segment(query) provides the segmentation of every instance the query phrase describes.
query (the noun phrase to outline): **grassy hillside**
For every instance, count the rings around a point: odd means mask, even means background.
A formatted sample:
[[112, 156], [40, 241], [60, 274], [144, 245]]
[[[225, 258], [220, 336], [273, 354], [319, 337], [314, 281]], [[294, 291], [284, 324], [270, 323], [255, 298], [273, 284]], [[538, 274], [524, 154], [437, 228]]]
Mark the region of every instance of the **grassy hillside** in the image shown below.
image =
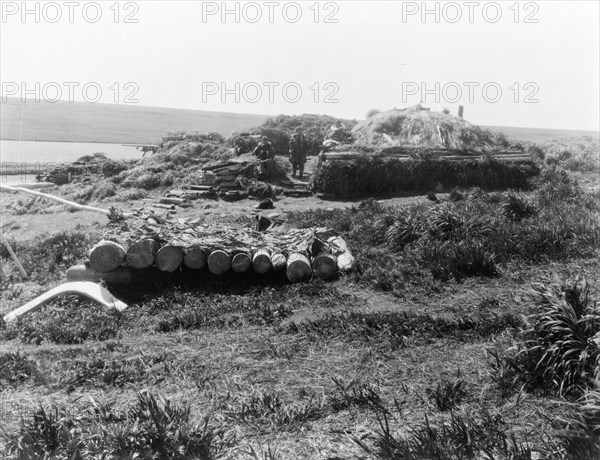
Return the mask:
[[[219, 133], [226, 136], [235, 131], [243, 131], [262, 123], [268, 117], [260, 115], [149, 107], [134, 105], [96, 104], [81, 102], [36, 103], [32, 102], [25, 104], [23, 113], [22, 140], [121, 143], [156, 143], [167, 130], [188, 130]], [[1, 103], [0, 138], [4, 140], [18, 140], [19, 136], [22, 104], [19, 99], [8, 98], [6, 103]]]
[[573, 130], [559, 129], [530, 128], [518, 127], [488, 126], [482, 126], [482, 128], [486, 128], [496, 132], [502, 132], [508, 137], [521, 142], [529, 142], [542, 143], [559, 138], [565, 138], [589, 136], [597, 139], [600, 135], [598, 131]]
[[[37, 141], [93, 142], [114, 143], [146, 143], [157, 142], [166, 130], [181, 130], [214, 131], [226, 136], [236, 131], [244, 131], [262, 124], [268, 117], [264, 115], [218, 112], [150, 107], [136, 105], [94, 104], [81, 102], [37, 103], [26, 104], [23, 114], [22, 140]], [[508, 136], [520, 141], [543, 142], [560, 137], [587, 136], [599, 137], [597, 132], [508, 127], [486, 127], [493, 130], [503, 132]], [[8, 98], [7, 103], [0, 103], [0, 140], [19, 140], [22, 104], [15, 98]]]

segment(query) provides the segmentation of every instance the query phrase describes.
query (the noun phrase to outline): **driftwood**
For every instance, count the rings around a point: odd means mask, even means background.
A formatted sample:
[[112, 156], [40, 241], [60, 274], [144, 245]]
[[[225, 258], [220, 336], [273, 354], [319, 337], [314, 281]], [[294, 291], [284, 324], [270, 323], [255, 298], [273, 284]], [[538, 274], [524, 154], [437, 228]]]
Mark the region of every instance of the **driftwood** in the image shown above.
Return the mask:
[[328, 239], [328, 243], [333, 246], [336, 250], [337, 254], [337, 265], [339, 270], [343, 272], [353, 270], [356, 264], [356, 261], [354, 257], [351, 253], [346, 243], [342, 238], [338, 237], [332, 237]]
[[66, 277], [68, 281], [85, 281], [97, 283], [104, 282], [107, 284], [127, 284], [132, 282], [134, 278], [133, 271], [130, 267], [120, 267], [108, 272], [99, 272], [90, 267], [83, 265], [78, 265], [69, 268], [66, 272]]
[[120, 266], [121, 266], [125, 259], [126, 251], [122, 245], [112, 241], [102, 240], [89, 251], [89, 261], [92, 269], [98, 272], [108, 272], [115, 269]]
[[208, 255], [205, 249], [198, 247], [193, 247], [188, 249], [185, 253], [183, 261], [185, 266], [191, 269], [198, 270], [202, 269], [207, 266], [208, 259]]
[[254, 271], [259, 274], [265, 274], [269, 272], [272, 267], [272, 261], [271, 256], [267, 250], [262, 249], [255, 252], [252, 261], [252, 266]]
[[234, 255], [232, 259], [232, 268], [234, 272], [239, 273], [246, 273], [251, 269], [252, 265], [252, 255], [246, 252], [241, 251]]
[[288, 280], [292, 282], [300, 282], [305, 281], [311, 278], [312, 274], [312, 269], [310, 263], [308, 259], [305, 255], [298, 253], [294, 253], [289, 256], [287, 263], [287, 268], [286, 272]]
[[169, 245], [165, 245], [159, 249], [156, 253], [155, 260], [156, 265], [159, 270], [168, 272], [172, 272], [176, 270], [180, 267], [182, 263], [184, 258], [184, 254], [181, 248]]
[[97, 284], [90, 282], [70, 282], [61, 285], [45, 293], [13, 311], [4, 316], [4, 321], [9, 322], [13, 321], [23, 316], [36, 311], [55, 298], [61, 295], [77, 295], [85, 297], [109, 308], [115, 308], [122, 312], [128, 305], [115, 298], [107, 289]]
[[337, 261], [336, 257], [328, 253], [322, 252], [316, 256], [313, 260], [313, 268], [315, 275], [319, 278], [326, 280], [330, 280], [336, 277], [337, 273]]
[[280, 253], [274, 253], [271, 258], [273, 270], [276, 271], [281, 271], [286, 269], [287, 267], [287, 260], [284, 254]]
[[232, 263], [230, 255], [226, 252], [222, 250], [215, 250], [209, 255], [208, 260], [208, 264], [209, 270], [212, 274], [217, 275], [223, 275], [231, 269]]
[[128, 265], [134, 268], [139, 269], [150, 267], [154, 262], [156, 254], [160, 246], [156, 240], [150, 239], [145, 239], [133, 244], [128, 250], [126, 256], [126, 261]]

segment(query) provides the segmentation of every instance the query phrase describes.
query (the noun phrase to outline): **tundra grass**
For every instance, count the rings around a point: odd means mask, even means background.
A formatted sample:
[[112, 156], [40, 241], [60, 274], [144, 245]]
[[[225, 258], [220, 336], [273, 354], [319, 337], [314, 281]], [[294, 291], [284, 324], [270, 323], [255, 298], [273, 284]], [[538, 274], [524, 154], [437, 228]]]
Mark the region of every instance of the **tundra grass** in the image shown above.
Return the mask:
[[[0, 387], [2, 425], [0, 450], [5, 458], [241, 458], [313, 459], [510, 458], [588, 459], [598, 454], [598, 400], [593, 389], [593, 375], [597, 367], [597, 302], [600, 283], [594, 207], [583, 195], [563, 194], [552, 208], [536, 194], [493, 195], [463, 190], [461, 200], [407, 209], [390, 209], [372, 201], [341, 211], [308, 211], [287, 216], [290, 223], [297, 226], [327, 225], [346, 239], [361, 264], [356, 272], [329, 283], [288, 284], [279, 279], [266, 279], [257, 284], [234, 278], [219, 279], [182, 273], [166, 284], [135, 290], [113, 290], [131, 306], [120, 314], [71, 298], [60, 300], [14, 324], [1, 324]], [[34, 241], [18, 246], [24, 260], [38, 261], [49, 270], [38, 270], [39, 282], [56, 283], [67, 264], [81, 262], [86, 255], [81, 236], [64, 235], [55, 240]], [[464, 268], [478, 266], [451, 249], [470, 239], [480, 242], [491, 258], [496, 272]], [[28, 298], [10, 277], [3, 287], [3, 302], [13, 309]], [[554, 325], [558, 320], [582, 336], [577, 340]], [[55, 249], [64, 241], [73, 241], [59, 259]], [[532, 290], [532, 283], [541, 283], [545, 289]], [[537, 352], [548, 372], [538, 367]], [[436, 276], [441, 267], [451, 275]]]

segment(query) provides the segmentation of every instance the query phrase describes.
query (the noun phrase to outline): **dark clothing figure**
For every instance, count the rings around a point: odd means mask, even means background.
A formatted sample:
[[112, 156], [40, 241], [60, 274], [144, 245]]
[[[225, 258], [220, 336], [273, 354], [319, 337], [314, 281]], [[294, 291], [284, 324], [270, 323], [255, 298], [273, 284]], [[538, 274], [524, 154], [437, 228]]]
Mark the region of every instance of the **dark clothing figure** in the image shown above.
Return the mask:
[[290, 161], [292, 165], [292, 173], [293, 177], [296, 177], [297, 170], [299, 173], [299, 178], [303, 179], [304, 165], [306, 163], [308, 150], [308, 143], [304, 135], [300, 132], [296, 132], [290, 140], [289, 147]]
[[272, 144], [267, 140], [262, 140], [254, 150], [253, 153], [258, 159], [262, 161], [275, 158], [275, 153]]

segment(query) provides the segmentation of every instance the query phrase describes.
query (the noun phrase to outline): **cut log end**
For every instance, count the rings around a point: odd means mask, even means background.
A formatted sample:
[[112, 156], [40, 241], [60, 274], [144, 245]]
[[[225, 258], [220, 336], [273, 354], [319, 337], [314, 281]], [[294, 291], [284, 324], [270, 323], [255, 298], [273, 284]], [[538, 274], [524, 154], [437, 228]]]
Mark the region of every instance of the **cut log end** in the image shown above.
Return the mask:
[[184, 257], [184, 263], [186, 267], [195, 270], [200, 270], [206, 267], [208, 260], [208, 256], [207, 251], [201, 248], [196, 247], [188, 250]]
[[179, 268], [183, 261], [183, 252], [180, 248], [168, 245], [158, 250], [156, 254], [155, 262], [158, 269], [162, 271], [169, 272], [173, 272]]
[[124, 262], [126, 254], [125, 249], [120, 245], [114, 242], [103, 240], [92, 248], [89, 254], [89, 262], [92, 269], [98, 273], [108, 272], [117, 268]]
[[325, 280], [329, 280], [334, 279], [337, 275], [337, 260], [335, 256], [326, 253], [322, 253], [313, 259], [313, 268], [314, 272], [317, 277]]
[[209, 255], [208, 260], [208, 264], [209, 270], [212, 274], [217, 275], [223, 275], [231, 269], [232, 264], [230, 255], [226, 252], [221, 250], [215, 250]]
[[271, 257], [268, 251], [264, 250], [260, 250], [255, 253], [252, 262], [252, 266], [254, 271], [259, 274], [266, 274], [271, 270], [272, 266], [272, 262]]
[[309, 261], [307, 257], [300, 253], [290, 254], [287, 264], [287, 270], [286, 272], [288, 280], [292, 282], [300, 282], [305, 281], [311, 278], [312, 274], [312, 268]]
[[274, 271], [282, 271], [286, 269], [287, 265], [287, 260], [284, 254], [278, 253], [277, 254], [273, 254], [272, 259], [272, 267]]
[[135, 243], [127, 250], [126, 260], [127, 264], [132, 267], [138, 269], [148, 268], [154, 263], [155, 257], [160, 245], [157, 241], [151, 239], [147, 239]]
[[249, 253], [241, 252], [237, 254], [232, 258], [232, 268], [234, 272], [239, 273], [245, 273], [249, 271], [252, 266], [252, 259]]

